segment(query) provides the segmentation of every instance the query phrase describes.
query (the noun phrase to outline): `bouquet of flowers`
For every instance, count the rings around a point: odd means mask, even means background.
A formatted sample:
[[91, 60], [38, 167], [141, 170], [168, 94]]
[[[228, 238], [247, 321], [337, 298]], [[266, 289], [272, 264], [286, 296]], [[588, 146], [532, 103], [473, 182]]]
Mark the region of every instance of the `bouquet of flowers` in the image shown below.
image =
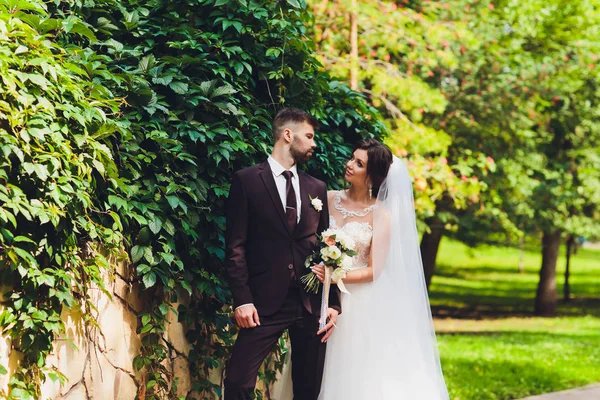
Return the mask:
[[[352, 257], [358, 254], [354, 249], [355, 245], [354, 241], [339, 229], [328, 229], [318, 236], [318, 248], [305, 260], [305, 266], [308, 268], [315, 264], [321, 264], [326, 266], [326, 275], [331, 279], [327, 279], [326, 285], [327, 287], [330, 281], [337, 283], [341, 290], [347, 293], [343, 285], [342, 281], [352, 264]], [[320, 282], [315, 274], [311, 271], [300, 279], [308, 292], [318, 293]]]

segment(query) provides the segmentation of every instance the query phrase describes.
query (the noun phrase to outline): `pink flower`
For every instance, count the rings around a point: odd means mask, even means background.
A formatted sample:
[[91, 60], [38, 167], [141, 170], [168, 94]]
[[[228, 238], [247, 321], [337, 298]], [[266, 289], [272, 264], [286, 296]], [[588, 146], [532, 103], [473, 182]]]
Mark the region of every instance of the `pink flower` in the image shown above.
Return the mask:
[[335, 245], [336, 243], [335, 239], [332, 238], [332, 237], [328, 237], [324, 239], [324, 243], [328, 246], [331, 247]]
[[487, 159], [488, 164], [490, 164], [490, 165], [495, 163], [494, 159], [492, 157], [488, 156]]
[[440, 157], [440, 163], [443, 165], [447, 165], [448, 161], [447, 163], [447, 158], [445, 157]]

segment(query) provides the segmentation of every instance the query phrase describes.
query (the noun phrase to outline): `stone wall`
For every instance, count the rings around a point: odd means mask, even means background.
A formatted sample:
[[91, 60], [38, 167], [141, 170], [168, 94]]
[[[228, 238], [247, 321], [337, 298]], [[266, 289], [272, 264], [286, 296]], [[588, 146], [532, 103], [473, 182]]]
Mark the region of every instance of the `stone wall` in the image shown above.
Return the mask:
[[[53, 353], [48, 357], [47, 366], [54, 366], [68, 378], [68, 382], [63, 385], [48, 379], [42, 385], [42, 399], [81, 400], [87, 399], [102, 400], [133, 400], [138, 392], [145, 387], [143, 374], [134, 371], [132, 364], [134, 358], [139, 352], [141, 344], [140, 338], [136, 333], [138, 322], [135, 312], [141, 310], [144, 299], [138, 295], [140, 289], [123, 277], [130, 276], [125, 265], [119, 263], [113, 276], [106, 276], [106, 288], [111, 297], [96, 288], [90, 289], [91, 298], [97, 309], [96, 319], [99, 326], [85, 328], [81, 316], [75, 311], [64, 310], [62, 317], [66, 328], [64, 335], [56, 340]], [[171, 350], [168, 365], [178, 379], [177, 392], [179, 396], [186, 397], [190, 391], [191, 382], [187, 357], [191, 347], [185, 338], [185, 328], [177, 322], [177, 318], [172, 312], [165, 337]], [[0, 376], [0, 390], [6, 391], [9, 379], [19, 360], [18, 354], [11, 352], [10, 339], [0, 336], [0, 364], [8, 367], [9, 375]]]
[[[139, 287], [131, 283], [124, 277], [131, 276], [126, 265], [119, 263], [114, 274], [105, 276], [106, 288], [111, 297], [96, 288], [90, 290], [91, 297], [97, 309], [96, 319], [99, 327], [85, 328], [81, 316], [77, 312], [65, 310], [62, 317], [66, 328], [64, 335], [56, 340], [54, 352], [48, 357], [47, 366], [54, 366], [68, 378], [68, 382], [62, 385], [49, 379], [42, 384], [42, 398], [56, 400], [134, 400], [139, 393], [143, 399], [145, 383], [143, 374], [134, 371], [132, 363], [141, 346], [140, 338], [136, 333], [138, 326], [138, 320], [135, 313], [142, 309], [144, 298], [139, 296]], [[177, 379], [177, 396], [189, 399], [197, 398], [191, 390], [191, 377], [187, 358], [192, 347], [185, 337], [186, 327], [177, 321], [177, 316], [170, 312], [166, 333], [164, 337], [170, 350], [170, 356], [165, 364]], [[0, 364], [6, 367], [10, 374], [0, 376], [0, 391], [7, 391], [8, 382], [19, 361], [19, 356], [11, 349], [10, 340], [0, 335]], [[268, 391], [272, 400], [291, 399], [290, 385], [277, 384]], [[216, 383], [222, 382], [222, 370], [213, 370], [210, 379]], [[174, 304], [172, 308], [177, 309], [178, 304]]]

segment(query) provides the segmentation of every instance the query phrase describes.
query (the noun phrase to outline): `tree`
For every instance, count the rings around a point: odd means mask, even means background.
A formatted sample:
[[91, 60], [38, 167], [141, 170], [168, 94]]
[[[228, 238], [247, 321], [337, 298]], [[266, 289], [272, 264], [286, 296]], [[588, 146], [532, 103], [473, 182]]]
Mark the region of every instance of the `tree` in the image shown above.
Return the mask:
[[[421, 246], [426, 277], [428, 284], [433, 274], [438, 247], [444, 230], [455, 226], [460, 210], [471, 204], [478, 204], [480, 192], [487, 187], [480, 177], [484, 177], [495, 168], [495, 163], [482, 151], [471, 144], [455, 157], [450, 149], [462, 146], [455, 142], [455, 127], [447, 116], [458, 109], [453, 105], [453, 95], [466, 58], [459, 55], [483, 45], [470, 30], [468, 18], [449, 18], [446, 13], [451, 4], [411, 2], [402, 6], [390, 1], [359, 1], [357, 20], [345, 18], [355, 4], [345, 1], [312, 3], [316, 17], [315, 35], [319, 52], [325, 66], [336, 76], [352, 81], [354, 53], [353, 41], [348, 41], [356, 23], [359, 33], [358, 51], [360, 67], [357, 71], [359, 80], [358, 87], [382, 113], [390, 130], [386, 142], [398, 156], [407, 158], [407, 164], [413, 176], [416, 196], [415, 203], [423, 236]], [[464, 112], [456, 112], [457, 121], [475, 125], [464, 117]]]
[[562, 234], [594, 237], [598, 236], [600, 227], [597, 223], [599, 205], [598, 200], [598, 155], [588, 149], [597, 149], [600, 142], [600, 133], [593, 122], [600, 111], [594, 58], [598, 50], [597, 31], [599, 13], [591, 1], [569, 2], [528, 2], [525, 8], [503, 10], [508, 24], [512, 26], [525, 54], [537, 62], [550, 64], [549, 79], [543, 79], [538, 84], [534, 122], [531, 128], [536, 138], [534, 151], [539, 161], [529, 172], [534, 184], [532, 195], [528, 200], [529, 206], [534, 212], [534, 219], [542, 235], [542, 263], [534, 311], [540, 315], [552, 315], [556, 307], [556, 263]]

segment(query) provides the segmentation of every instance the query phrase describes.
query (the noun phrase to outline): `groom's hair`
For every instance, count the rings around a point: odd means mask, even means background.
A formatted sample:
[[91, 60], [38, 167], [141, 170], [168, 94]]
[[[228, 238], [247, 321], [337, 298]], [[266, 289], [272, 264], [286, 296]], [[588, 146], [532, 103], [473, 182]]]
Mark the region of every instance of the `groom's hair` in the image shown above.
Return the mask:
[[289, 124], [306, 123], [310, 124], [316, 131], [319, 126], [318, 122], [315, 117], [309, 114], [305, 111], [297, 108], [289, 107], [291, 108], [285, 108], [278, 112], [273, 122], [273, 127], [274, 143], [278, 141]]

